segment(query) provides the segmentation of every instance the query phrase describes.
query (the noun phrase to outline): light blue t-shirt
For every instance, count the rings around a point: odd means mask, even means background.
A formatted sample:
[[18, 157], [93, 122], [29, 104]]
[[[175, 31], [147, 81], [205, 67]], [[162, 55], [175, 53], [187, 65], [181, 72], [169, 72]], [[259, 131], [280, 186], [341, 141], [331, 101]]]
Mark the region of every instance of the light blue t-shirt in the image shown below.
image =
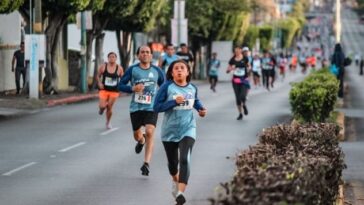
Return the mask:
[[163, 56], [162, 59], [162, 68], [164, 72], [166, 72], [170, 64], [171, 64], [175, 61], [179, 59], [179, 56], [175, 55], [175, 54], [171, 56], [170, 56], [167, 54]]
[[[190, 83], [183, 87], [176, 84], [172, 81], [169, 81], [162, 85], [157, 95], [154, 106], [154, 110], [157, 112], [165, 112], [163, 121], [161, 134], [162, 136], [162, 141], [169, 142], [177, 142], [181, 141], [185, 137], [190, 137], [196, 140], [196, 122], [194, 114], [194, 110], [199, 110], [204, 109], [197, 96], [197, 87]], [[175, 100], [178, 95], [182, 95], [187, 100], [182, 104], [177, 104]]]
[[220, 66], [220, 61], [216, 59], [212, 60], [211, 59], [209, 66], [209, 76], [218, 76], [218, 70]]
[[[123, 92], [129, 93], [133, 93], [130, 105], [130, 112], [143, 111], [153, 111], [154, 100], [158, 87], [163, 84], [164, 80], [164, 75], [159, 67], [152, 65], [148, 69], [144, 69], [139, 66], [139, 64], [135, 64], [128, 68], [125, 73], [122, 77], [119, 83], [119, 90]], [[145, 85], [144, 91], [140, 93], [136, 93], [131, 90], [133, 86], [140, 83]]]

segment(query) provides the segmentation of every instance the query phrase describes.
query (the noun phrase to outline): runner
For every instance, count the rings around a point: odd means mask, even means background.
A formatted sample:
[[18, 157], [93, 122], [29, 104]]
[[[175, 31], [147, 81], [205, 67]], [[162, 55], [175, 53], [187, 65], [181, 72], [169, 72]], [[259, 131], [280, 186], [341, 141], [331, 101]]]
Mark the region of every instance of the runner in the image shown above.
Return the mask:
[[262, 70], [263, 76], [263, 86], [265, 86], [268, 91], [270, 91], [270, 87], [274, 88], [273, 87], [275, 72], [275, 68], [276, 62], [274, 58], [270, 53], [269, 51], [265, 50], [264, 53], [264, 55], [262, 59], [262, 66], [263, 72]]
[[279, 69], [279, 73], [282, 79], [282, 81], [284, 80], [285, 76], [286, 65], [288, 61], [286, 57], [285, 57], [283, 53], [280, 53], [279, 57], [277, 61], [278, 61]]
[[[119, 85], [119, 90], [128, 93], [133, 93], [130, 106], [130, 114], [132, 126], [134, 133], [134, 138], [137, 142], [135, 149], [135, 151], [138, 155], [142, 150], [145, 143], [146, 145], [144, 163], [141, 168], [142, 175], [149, 176], [149, 165], [152, 155], [154, 143], [154, 132], [157, 122], [158, 114], [153, 109], [153, 105], [158, 86], [162, 85], [164, 81], [164, 75], [160, 68], [151, 64], [152, 58], [151, 48], [147, 46], [142, 46], [138, 48], [137, 53], [140, 63], [133, 65], [127, 69], [125, 74], [121, 79]], [[145, 135], [142, 129], [143, 125], [145, 129]], [[128, 85], [129, 81], [131, 85]]]
[[183, 205], [186, 201], [184, 196], [190, 173], [190, 159], [193, 146], [196, 139], [196, 121], [193, 113], [193, 109], [196, 109], [201, 117], [205, 116], [207, 112], [198, 99], [196, 86], [190, 83], [191, 75], [189, 66], [184, 60], [179, 60], [172, 63], [168, 69], [166, 76], [168, 81], [161, 88], [158, 92], [154, 107], [155, 112], [165, 112], [164, 119], [161, 132], [163, 145], [167, 156], [169, 172], [172, 177], [172, 194], [176, 199], [177, 205]]
[[192, 74], [192, 70], [194, 67], [194, 58], [190, 51], [189, 50], [187, 44], [183, 43], [180, 44], [180, 49], [181, 49], [180, 51], [176, 53], [179, 57], [181, 59], [185, 60], [185, 62], [187, 62], [190, 67], [191, 71]]
[[123, 68], [116, 63], [117, 55], [113, 52], [108, 53], [108, 62], [104, 64], [99, 67], [97, 77], [96, 75], [96, 80], [99, 90], [99, 114], [102, 115], [105, 109], [107, 110], [106, 115], [106, 128], [111, 129], [112, 127], [110, 123], [111, 118], [112, 114], [112, 108], [116, 100], [119, 96], [118, 83], [119, 79], [123, 74]]
[[255, 54], [253, 59], [252, 64], [253, 79], [255, 88], [258, 88], [258, 86], [261, 86], [260, 77], [260, 75], [262, 71], [261, 67], [262, 65], [261, 60], [258, 54]]
[[248, 115], [248, 110], [246, 104], [246, 98], [249, 87], [249, 82], [248, 77], [249, 71], [248, 64], [249, 66], [248, 60], [249, 59], [243, 56], [241, 47], [237, 46], [234, 49], [234, 56], [230, 59], [229, 64], [229, 65], [226, 72], [229, 73], [233, 71], [232, 85], [233, 87], [236, 99], [236, 103], [239, 114], [237, 120], [243, 120], [242, 107], [245, 115]]
[[179, 58], [175, 53], [175, 49], [173, 45], [174, 44], [168, 44], [166, 47], [166, 51], [165, 55], [161, 56], [161, 57], [159, 61], [159, 67], [162, 68], [162, 69], [165, 73], [171, 63], [179, 59]]
[[220, 66], [220, 60], [217, 59], [217, 53], [215, 52], [213, 53], [212, 54], [212, 58], [209, 63], [209, 70], [208, 72], [209, 76], [210, 88], [213, 92], [216, 92], [216, 87], [218, 80], [218, 70]]

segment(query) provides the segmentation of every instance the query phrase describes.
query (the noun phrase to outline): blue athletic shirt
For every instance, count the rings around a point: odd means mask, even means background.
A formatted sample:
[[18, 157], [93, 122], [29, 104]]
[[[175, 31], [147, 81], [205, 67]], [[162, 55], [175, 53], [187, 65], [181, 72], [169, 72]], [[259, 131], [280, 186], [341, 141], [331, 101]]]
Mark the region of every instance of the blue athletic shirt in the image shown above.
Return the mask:
[[170, 56], [167, 54], [163, 56], [162, 59], [162, 68], [164, 72], [166, 72], [170, 64], [171, 64], [175, 61], [179, 59], [179, 56], [178, 56], [174, 54], [171, 56]]
[[[156, 93], [158, 87], [162, 85], [164, 81], [164, 75], [159, 67], [152, 65], [148, 69], [144, 69], [139, 66], [141, 64], [137, 64], [133, 65], [128, 68], [125, 73], [120, 80], [119, 85], [119, 90], [123, 92], [129, 93], [133, 93], [130, 105], [130, 112], [143, 111], [153, 111], [153, 106]], [[140, 83], [144, 84], [145, 87], [142, 93], [136, 93], [131, 90], [133, 86]]]
[[[190, 83], [183, 87], [176, 84], [172, 81], [168, 81], [163, 84], [159, 90], [155, 101], [154, 108], [155, 112], [165, 112], [162, 126], [161, 130], [162, 141], [169, 142], [177, 142], [181, 141], [185, 137], [191, 137], [196, 140], [196, 121], [193, 113], [193, 109], [201, 110], [203, 107], [200, 101], [197, 96], [197, 87]], [[183, 104], [177, 104], [175, 100], [178, 95], [183, 95], [186, 100]]]

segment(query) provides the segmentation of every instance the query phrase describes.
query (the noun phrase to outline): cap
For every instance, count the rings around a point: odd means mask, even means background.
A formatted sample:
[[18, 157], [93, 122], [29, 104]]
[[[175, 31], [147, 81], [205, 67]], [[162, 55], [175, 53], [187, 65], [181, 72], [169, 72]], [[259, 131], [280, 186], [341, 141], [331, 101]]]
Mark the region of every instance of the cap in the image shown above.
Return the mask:
[[247, 47], [243, 47], [242, 49], [243, 53], [245, 51], [249, 51], [249, 48]]

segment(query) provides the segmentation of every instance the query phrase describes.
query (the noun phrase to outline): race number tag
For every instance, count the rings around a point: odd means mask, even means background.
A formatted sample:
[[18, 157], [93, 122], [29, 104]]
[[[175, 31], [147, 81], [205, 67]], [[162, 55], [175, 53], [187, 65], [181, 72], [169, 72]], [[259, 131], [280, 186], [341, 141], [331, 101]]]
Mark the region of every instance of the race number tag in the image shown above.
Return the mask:
[[236, 76], [245, 76], [245, 69], [243, 68], [237, 68], [235, 69], [233, 74]]
[[[179, 106], [174, 107], [174, 110], [189, 110], [193, 109], [195, 99], [185, 99], [185, 101], [181, 104], [177, 105]], [[173, 99], [176, 99], [178, 95], [174, 96], [173, 95]]]
[[105, 85], [108, 86], [116, 86], [118, 82], [117, 83], [117, 79], [109, 78], [111, 77], [106, 77], [105, 80]]
[[152, 102], [152, 96], [150, 95], [145, 95], [137, 93], [135, 93], [135, 97], [134, 100], [136, 103], [145, 104], [151, 104]]

